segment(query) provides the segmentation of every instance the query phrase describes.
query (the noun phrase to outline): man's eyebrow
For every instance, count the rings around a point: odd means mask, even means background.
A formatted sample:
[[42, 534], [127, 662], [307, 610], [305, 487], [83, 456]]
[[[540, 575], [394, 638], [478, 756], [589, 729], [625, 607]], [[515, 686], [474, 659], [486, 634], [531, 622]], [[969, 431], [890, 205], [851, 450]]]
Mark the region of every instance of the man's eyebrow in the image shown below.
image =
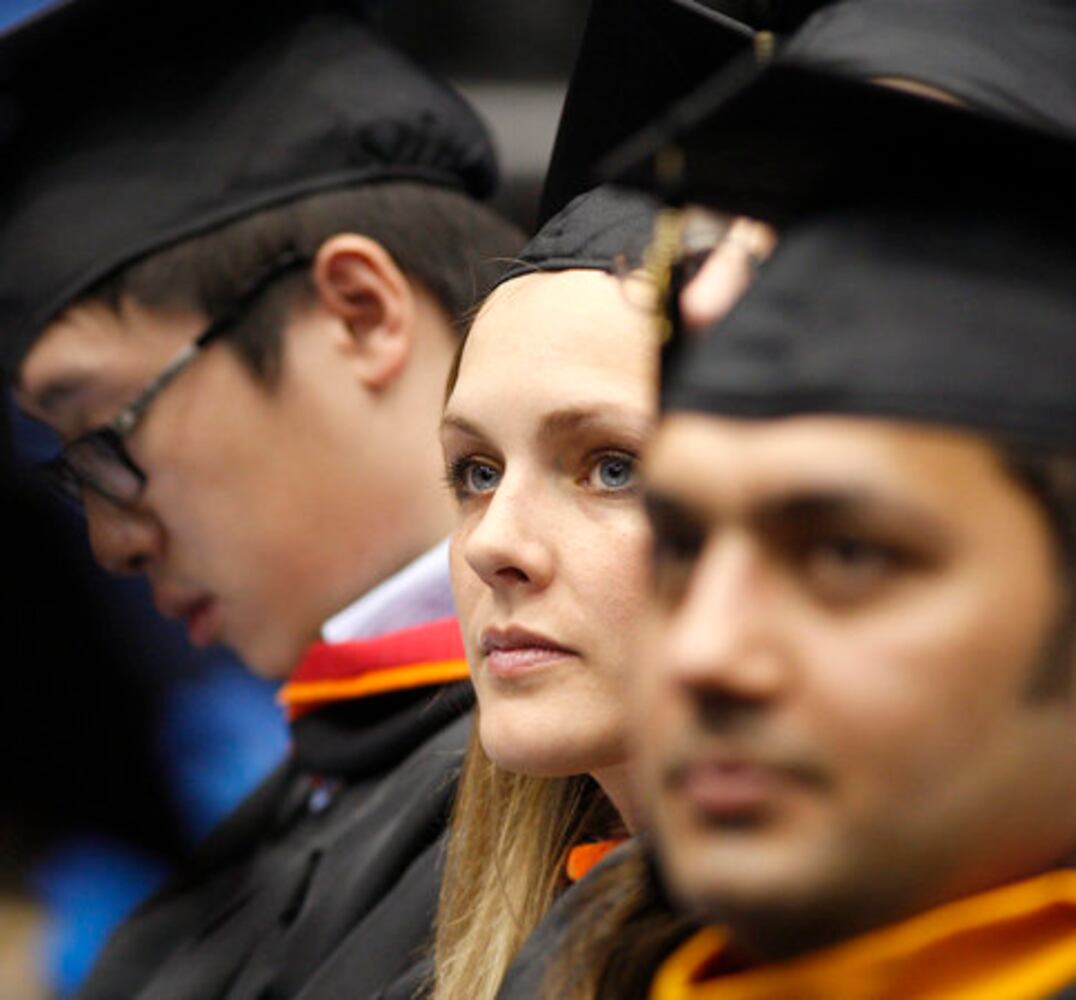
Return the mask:
[[78, 376], [68, 376], [50, 380], [43, 386], [31, 392], [23, 385], [22, 390], [38, 409], [50, 414], [55, 414], [58, 409], [69, 406], [87, 391], [88, 385], [87, 380]]
[[[769, 522], [790, 517], [800, 519], [823, 518], [859, 513], [876, 505], [872, 497], [867, 493], [823, 490], [788, 493], [747, 502], [746, 507], [733, 513], [735, 518], [746, 518], [754, 522]], [[684, 516], [700, 520], [726, 519], [727, 514], [701, 497], [688, 498], [664, 492], [651, 486], [646, 492], [645, 504], [657, 517]]]
[[830, 488], [800, 490], [764, 500], [755, 507], [752, 516], [768, 520], [775, 517], [792, 517], [802, 519], [843, 517], [875, 512], [917, 518], [922, 518], [922, 513], [910, 505], [899, 500], [857, 487], [848, 489]]
[[845, 489], [824, 487], [793, 490], [751, 502], [736, 512], [724, 511], [706, 503], [702, 497], [684, 498], [652, 488], [646, 492], [645, 503], [651, 518], [667, 522], [679, 518], [705, 523], [744, 519], [758, 526], [769, 527], [791, 522], [824, 524], [850, 518], [880, 518], [898, 520], [910, 526], [925, 539], [940, 539], [941, 531], [927, 513], [913, 504], [858, 487]]
[[894, 507], [892, 503], [880, 499], [868, 492], [859, 489], [846, 491], [825, 489], [802, 491], [767, 499], [756, 506], [754, 513], [755, 517], [768, 520], [777, 517], [792, 517], [804, 519], [845, 516], [879, 508]]
[[797, 523], [806, 526], [816, 523], [822, 526], [860, 519], [864, 522], [897, 524], [912, 531], [925, 542], [941, 544], [945, 541], [943, 527], [920, 506], [900, 498], [856, 487], [851, 489], [825, 489], [814, 491], [803, 491], [763, 502], [750, 513], [751, 519], [759, 524]]

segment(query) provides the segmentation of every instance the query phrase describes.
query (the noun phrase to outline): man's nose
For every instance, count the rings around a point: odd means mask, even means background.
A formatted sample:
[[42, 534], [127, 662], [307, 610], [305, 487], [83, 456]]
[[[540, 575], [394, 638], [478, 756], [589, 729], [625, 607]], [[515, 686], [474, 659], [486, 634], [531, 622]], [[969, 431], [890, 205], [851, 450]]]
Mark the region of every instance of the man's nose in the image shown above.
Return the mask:
[[154, 516], [146, 510], [124, 507], [86, 491], [85, 506], [91, 548], [96, 560], [109, 572], [126, 575], [144, 573], [160, 552], [162, 540], [160, 525]]
[[750, 544], [729, 538], [708, 547], [696, 567], [684, 598], [667, 620], [661, 647], [662, 668], [666, 681], [736, 701], [761, 702], [778, 696], [789, 677], [790, 651], [784, 637], [779, 597], [782, 590], [762, 555]]

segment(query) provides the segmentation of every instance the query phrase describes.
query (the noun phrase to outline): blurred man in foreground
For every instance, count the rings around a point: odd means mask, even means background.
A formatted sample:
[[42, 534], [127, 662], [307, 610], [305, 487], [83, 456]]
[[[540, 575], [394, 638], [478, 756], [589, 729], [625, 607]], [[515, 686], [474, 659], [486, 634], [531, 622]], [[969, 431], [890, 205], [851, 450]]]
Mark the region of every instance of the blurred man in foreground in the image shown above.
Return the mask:
[[684, 345], [665, 373], [663, 421], [649, 463], [649, 504], [655, 535], [656, 637], [650, 667], [641, 670], [644, 768], [663, 881], [678, 905], [711, 924], [670, 958], [654, 979], [654, 998], [1052, 996], [1076, 981], [1076, 805], [1076, 423], [1071, 388], [1076, 382], [1071, 229], [1009, 205], [987, 222], [977, 212], [900, 206], [836, 213], [789, 227], [753, 289], [722, 323]]

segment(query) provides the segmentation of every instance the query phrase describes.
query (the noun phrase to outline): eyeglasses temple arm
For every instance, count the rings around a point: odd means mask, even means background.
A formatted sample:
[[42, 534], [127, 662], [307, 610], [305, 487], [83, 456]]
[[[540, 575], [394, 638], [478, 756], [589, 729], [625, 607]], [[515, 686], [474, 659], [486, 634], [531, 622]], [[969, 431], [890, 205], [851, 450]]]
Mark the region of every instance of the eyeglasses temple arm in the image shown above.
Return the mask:
[[150, 383], [138, 399], [119, 413], [109, 425], [115, 431], [123, 437], [139, 420], [146, 409], [154, 400], [193, 360], [201, 350], [205, 341], [203, 336], [190, 344], [174, 358], [172, 362]]

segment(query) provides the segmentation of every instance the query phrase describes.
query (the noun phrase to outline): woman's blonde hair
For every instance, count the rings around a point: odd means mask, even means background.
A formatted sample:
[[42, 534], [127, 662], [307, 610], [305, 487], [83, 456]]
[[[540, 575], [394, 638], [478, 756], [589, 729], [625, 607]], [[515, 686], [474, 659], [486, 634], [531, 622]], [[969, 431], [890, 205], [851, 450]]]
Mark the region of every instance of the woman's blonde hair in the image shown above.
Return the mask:
[[558, 891], [566, 885], [565, 865], [569, 849], [583, 841], [604, 838], [624, 832], [619, 815], [598, 784], [586, 774], [562, 778], [540, 778], [509, 772], [492, 763], [480, 744], [476, 720], [461, 777], [451, 825], [435, 936], [433, 996], [438, 1000], [493, 1000], [516, 953], [550, 908]]

